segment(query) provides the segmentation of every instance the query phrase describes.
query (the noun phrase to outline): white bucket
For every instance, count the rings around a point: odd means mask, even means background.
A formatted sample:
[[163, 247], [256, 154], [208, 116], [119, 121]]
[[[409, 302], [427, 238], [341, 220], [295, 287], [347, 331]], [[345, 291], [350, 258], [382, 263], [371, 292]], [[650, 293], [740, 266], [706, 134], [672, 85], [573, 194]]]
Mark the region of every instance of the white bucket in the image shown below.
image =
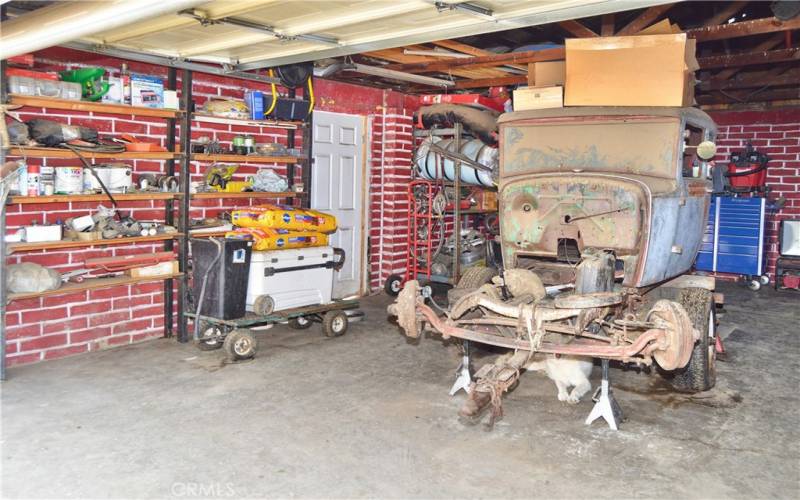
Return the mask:
[[83, 188], [83, 171], [82, 167], [56, 167], [55, 170], [54, 193], [59, 194], [77, 194], [82, 192]]

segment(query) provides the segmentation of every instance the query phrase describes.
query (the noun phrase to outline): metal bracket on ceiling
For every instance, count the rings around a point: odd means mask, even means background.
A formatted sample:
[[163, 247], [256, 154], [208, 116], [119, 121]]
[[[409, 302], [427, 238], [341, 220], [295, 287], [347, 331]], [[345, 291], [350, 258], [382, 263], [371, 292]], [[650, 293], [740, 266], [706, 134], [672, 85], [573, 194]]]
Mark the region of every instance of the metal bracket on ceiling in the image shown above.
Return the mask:
[[469, 2], [451, 3], [436, 1], [435, 0], [434, 5], [437, 9], [440, 12], [448, 10], [456, 10], [492, 21], [497, 21], [492, 10]]
[[201, 25], [205, 26], [217, 24], [228, 24], [266, 33], [284, 41], [305, 40], [337, 46], [341, 45], [340, 41], [335, 38], [323, 35], [313, 34], [304, 34], [288, 35], [272, 26], [259, 23], [236, 17], [211, 18], [204, 11], [197, 9], [186, 9], [179, 12], [178, 14], [192, 18], [198, 21]]

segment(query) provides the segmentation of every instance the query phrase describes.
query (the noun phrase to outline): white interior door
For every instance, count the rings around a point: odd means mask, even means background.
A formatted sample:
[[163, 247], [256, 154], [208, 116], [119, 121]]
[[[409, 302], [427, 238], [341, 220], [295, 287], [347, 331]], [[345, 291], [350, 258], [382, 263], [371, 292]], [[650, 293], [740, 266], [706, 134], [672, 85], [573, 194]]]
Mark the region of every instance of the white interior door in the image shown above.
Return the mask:
[[362, 217], [364, 200], [362, 195], [363, 183], [363, 120], [360, 116], [326, 112], [313, 111], [313, 161], [311, 184], [311, 207], [335, 215], [339, 229], [329, 237], [329, 245], [344, 249], [346, 256], [344, 267], [334, 275], [334, 297], [341, 298], [359, 293], [362, 280]]

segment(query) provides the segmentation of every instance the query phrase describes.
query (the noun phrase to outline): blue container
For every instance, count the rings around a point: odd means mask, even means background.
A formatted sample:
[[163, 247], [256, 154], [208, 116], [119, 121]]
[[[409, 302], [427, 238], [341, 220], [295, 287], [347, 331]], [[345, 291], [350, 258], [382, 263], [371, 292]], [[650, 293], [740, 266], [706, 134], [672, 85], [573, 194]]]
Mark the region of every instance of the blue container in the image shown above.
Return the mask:
[[264, 111], [264, 96], [262, 92], [258, 91], [247, 91], [245, 94], [245, 101], [250, 111], [250, 118], [256, 120], [262, 120], [265, 118]]

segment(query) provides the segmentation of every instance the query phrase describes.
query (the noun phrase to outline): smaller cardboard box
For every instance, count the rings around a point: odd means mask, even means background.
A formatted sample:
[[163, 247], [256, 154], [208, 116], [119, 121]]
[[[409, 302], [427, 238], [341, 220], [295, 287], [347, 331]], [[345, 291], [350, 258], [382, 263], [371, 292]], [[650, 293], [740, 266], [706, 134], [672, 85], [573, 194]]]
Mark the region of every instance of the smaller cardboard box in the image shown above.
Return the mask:
[[540, 87], [563, 86], [565, 82], [566, 72], [565, 61], [547, 61], [528, 64], [528, 87]]
[[563, 107], [563, 87], [557, 86], [551, 87], [531, 87], [514, 90], [513, 97], [514, 111], [554, 108]]

